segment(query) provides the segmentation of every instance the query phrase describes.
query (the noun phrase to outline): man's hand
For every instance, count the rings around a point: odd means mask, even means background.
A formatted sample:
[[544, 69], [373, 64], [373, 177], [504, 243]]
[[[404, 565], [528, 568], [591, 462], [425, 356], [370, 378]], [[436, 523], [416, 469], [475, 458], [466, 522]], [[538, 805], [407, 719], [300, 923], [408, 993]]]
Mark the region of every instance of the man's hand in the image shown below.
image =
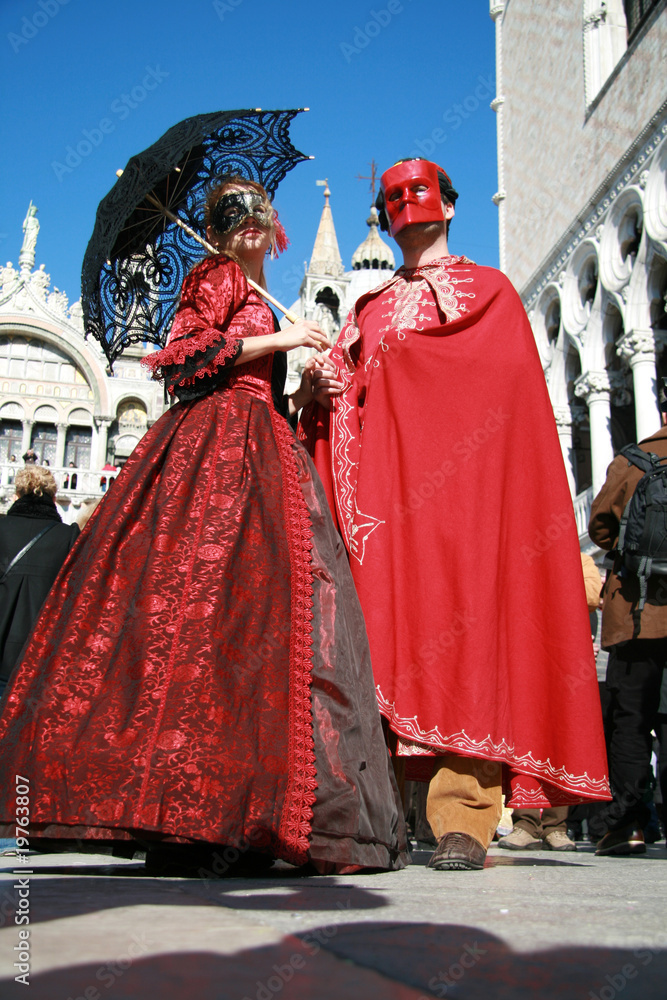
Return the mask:
[[308, 361], [306, 367], [312, 365], [312, 390], [314, 399], [327, 410], [331, 410], [333, 406], [333, 398], [342, 394], [345, 384], [341, 381], [338, 369], [329, 358], [323, 355], [318, 355]]

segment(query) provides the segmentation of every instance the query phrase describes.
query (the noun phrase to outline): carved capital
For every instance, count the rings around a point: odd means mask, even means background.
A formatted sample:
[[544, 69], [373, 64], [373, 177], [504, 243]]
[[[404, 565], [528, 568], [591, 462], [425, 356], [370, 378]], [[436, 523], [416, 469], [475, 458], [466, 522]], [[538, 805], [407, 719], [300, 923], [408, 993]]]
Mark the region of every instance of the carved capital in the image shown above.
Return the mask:
[[583, 399], [588, 404], [596, 398], [609, 398], [611, 387], [609, 377], [606, 371], [590, 371], [576, 378], [574, 390], [576, 396]]
[[570, 407], [564, 406], [554, 406], [553, 410], [556, 423], [559, 431], [571, 429], [573, 421], [572, 414]]
[[616, 352], [619, 356], [626, 359], [632, 367], [633, 362], [640, 360], [646, 360], [646, 354], [654, 358], [655, 348], [655, 338], [652, 330], [629, 330], [618, 340]]
[[606, 2], [601, 2], [598, 8], [585, 15], [583, 21], [584, 31], [592, 30], [597, 28], [602, 24], [606, 22], [607, 14], [607, 6]]

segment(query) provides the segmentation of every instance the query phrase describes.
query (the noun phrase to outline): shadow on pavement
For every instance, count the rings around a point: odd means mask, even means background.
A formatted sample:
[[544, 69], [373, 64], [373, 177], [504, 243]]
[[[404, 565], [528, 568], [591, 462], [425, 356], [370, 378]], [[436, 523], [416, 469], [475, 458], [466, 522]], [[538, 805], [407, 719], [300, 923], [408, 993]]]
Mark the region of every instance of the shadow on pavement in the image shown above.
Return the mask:
[[[72, 878], [73, 868], [61, 871], [68, 877], [31, 880], [30, 924], [34, 925], [56, 919], [86, 915], [119, 907], [149, 905], [183, 907], [194, 906], [221, 906], [236, 910], [340, 911], [340, 901], [344, 896], [346, 909], [370, 910], [388, 906], [388, 901], [383, 895], [344, 881], [341, 877], [320, 876], [285, 882], [267, 878], [234, 878], [209, 880], [164, 878], [126, 879], [116, 874], [111, 877], [95, 868], [92, 878]], [[39, 874], [60, 874], [60, 869], [39, 868]], [[252, 890], [252, 896], [247, 898], [236, 895], [240, 889]], [[278, 885], [288, 891], [278, 894], [269, 892]], [[226, 902], [226, 893], [236, 893]], [[5, 891], [11, 895], [11, 885]], [[257, 892], [266, 887], [267, 893]]]
[[[206, 951], [131, 957], [116, 963], [89, 963], [30, 977], [30, 1000], [152, 1000], [181, 1000], [185, 997], [195, 1000], [335, 1000], [429, 1000], [434, 997], [456, 997], [465, 1000], [581, 1000], [664, 1000], [667, 977], [667, 952], [648, 948], [628, 949], [569, 947], [531, 953], [514, 953], [501, 939], [477, 929], [461, 925], [405, 924], [372, 922], [322, 926], [296, 936], [286, 936], [278, 943], [223, 955]], [[14, 983], [0, 982], [3, 997], [24, 996]]]

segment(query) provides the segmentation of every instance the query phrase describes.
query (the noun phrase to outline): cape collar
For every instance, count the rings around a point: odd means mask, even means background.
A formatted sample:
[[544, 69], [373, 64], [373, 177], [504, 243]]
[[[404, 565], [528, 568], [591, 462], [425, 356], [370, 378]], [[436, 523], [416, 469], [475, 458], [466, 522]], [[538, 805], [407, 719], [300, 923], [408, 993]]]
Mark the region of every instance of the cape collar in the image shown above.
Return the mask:
[[361, 306], [369, 299], [374, 297], [388, 289], [397, 282], [418, 275], [423, 277], [431, 287], [443, 312], [447, 312], [441, 300], [442, 290], [442, 282], [437, 280], [447, 274], [449, 268], [455, 265], [468, 265], [476, 267], [475, 262], [464, 256], [449, 255], [444, 257], [435, 259], [416, 268], [408, 269], [403, 265], [385, 282], [371, 289], [358, 299], [354, 308], [355, 321], [357, 320]]
[[403, 265], [386, 281], [374, 287], [357, 299], [349, 318], [342, 331], [336, 347], [339, 351], [349, 373], [354, 371], [354, 364], [350, 355], [350, 349], [360, 336], [358, 322], [359, 312], [366, 302], [389, 289], [398, 282], [403, 281], [416, 275], [423, 276], [431, 288], [442, 312], [447, 315], [449, 303], [445, 301], [446, 295], [444, 287], [450, 268], [455, 265], [468, 265], [476, 268], [475, 262], [464, 256], [448, 255], [433, 260], [417, 268], [409, 269]]
[[410, 275], [427, 270], [445, 270], [453, 265], [458, 265], [465, 264], [474, 265], [475, 262], [462, 255], [447, 255], [447, 256], [435, 259], [415, 268], [408, 268], [404, 265], [398, 268], [393, 277], [400, 276]]

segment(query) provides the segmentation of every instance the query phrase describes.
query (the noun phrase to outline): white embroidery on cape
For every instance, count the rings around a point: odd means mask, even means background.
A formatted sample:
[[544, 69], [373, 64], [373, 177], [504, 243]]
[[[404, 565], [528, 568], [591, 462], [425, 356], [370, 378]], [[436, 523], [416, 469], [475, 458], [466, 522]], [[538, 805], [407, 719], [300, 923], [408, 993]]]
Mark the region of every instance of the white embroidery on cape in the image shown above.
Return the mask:
[[357, 508], [355, 502], [355, 512], [353, 521], [350, 530], [350, 544], [349, 548], [350, 554], [362, 565], [365, 554], [366, 543], [369, 537], [377, 527], [386, 522], [368, 515], [362, 514]]
[[504, 740], [494, 741], [489, 734], [483, 740], [476, 740], [463, 731], [444, 736], [436, 725], [428, 731], [422, 729], [416, 716], [409, 718], [397, 716], [394, 705], [385, 698], [378, 683], [376, 689], [380, 711], [389, 721], [391, 728], [397, 735], [405, 756], [435, 756], [451, 753], [503, 761], [515, 770], [561, 788], [577, 793], [581, 793], [593, 798], [604, 798], [608, 793], [608, 784], [606, 778], [591, 778], [586, 771], [581, 775], [570, 774], [565, 768], [554, 765], [550, 759], [539, 760], [530, 752], [522, 754], [517, 753], [515, 746]]

